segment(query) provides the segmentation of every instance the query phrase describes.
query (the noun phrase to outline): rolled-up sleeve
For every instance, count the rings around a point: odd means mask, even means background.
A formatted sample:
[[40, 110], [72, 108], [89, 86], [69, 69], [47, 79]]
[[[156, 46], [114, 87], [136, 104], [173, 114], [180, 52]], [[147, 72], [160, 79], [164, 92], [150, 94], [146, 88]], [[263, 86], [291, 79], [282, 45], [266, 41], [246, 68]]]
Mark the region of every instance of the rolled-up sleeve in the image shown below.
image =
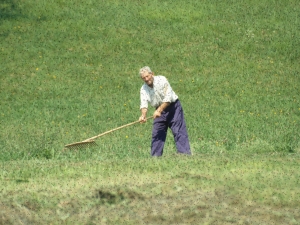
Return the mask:
[[140, 109], [144, 108], [148, 108], [148, 99], [147, 95], [148, 96], [146, 92], [143, 88], [143, 86], [140, 91]]

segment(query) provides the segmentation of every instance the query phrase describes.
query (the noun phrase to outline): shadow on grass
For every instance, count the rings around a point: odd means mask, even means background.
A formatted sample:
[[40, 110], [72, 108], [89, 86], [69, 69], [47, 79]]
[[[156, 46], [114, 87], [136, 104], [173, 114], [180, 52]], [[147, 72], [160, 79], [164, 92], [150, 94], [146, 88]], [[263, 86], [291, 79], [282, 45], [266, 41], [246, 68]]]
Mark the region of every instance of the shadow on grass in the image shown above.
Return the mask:
[[140, 194], [130, 190], [125, 190], [117, 189], [116, 191], [110, 190], [97, 190], [95, 195], [94, 197], [98, 199], [99, 199], [101, 204], [115, 204], [125, 200], [129, 201], [136, 200], [144, 200], [144, 196], [143, 196]]
[[27, 183], [30, 181], [27, 179], [16, 179], [15, 182], [18, 183]]
[[17, 4], [17, 0], [0, 0], [0, 23], [4, 20], [15, 19], [21, 16], [22, 16], [21, 13], [20, 9], [19, 9]]
[[[17, 3], [18, 0], [0, 0], [0, 26], [2, 25], [3, 21], [14, 20], [16, 20], [22, 17], [21, 11], [18, 6]], [[2, 32], [0, 29], [0, 39], [4, 39], [8, 36], [10, 32], [4, 29], [2, 29]]]

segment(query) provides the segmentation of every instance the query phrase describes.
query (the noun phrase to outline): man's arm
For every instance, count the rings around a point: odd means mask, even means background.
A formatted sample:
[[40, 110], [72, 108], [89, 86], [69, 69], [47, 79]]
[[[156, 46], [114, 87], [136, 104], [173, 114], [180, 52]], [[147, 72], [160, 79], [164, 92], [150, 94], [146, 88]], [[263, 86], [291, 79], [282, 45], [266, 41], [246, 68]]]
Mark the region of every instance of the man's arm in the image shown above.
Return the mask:
[[161, 112], [165, 110], [170, 104], [170, 102], [163, 102], [156, 110], [153, 115], [154, 119], [161, 116]]
[[139, 119], [140, 123], [145, 123], [146, 122], [147, 110], [149, 109], [145, 108], [141, 108], [141, 115]]

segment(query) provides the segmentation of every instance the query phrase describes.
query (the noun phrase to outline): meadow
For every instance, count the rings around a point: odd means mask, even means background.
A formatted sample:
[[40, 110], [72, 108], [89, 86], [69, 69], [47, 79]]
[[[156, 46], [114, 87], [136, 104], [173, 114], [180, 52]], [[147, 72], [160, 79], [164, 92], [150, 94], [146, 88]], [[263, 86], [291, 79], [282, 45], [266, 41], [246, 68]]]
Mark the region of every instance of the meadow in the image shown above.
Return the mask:
[[[264, 0], [237, 1], [229, 0], [174, 1], [118, 0], [101, 1], [89, 0], [52, 0], [44, 1], [0, 0], [0, 224], [226, 224], [300, 224], [299, 196], [300, 128], [300, 49], [300, 3], [295, 0], [270, 1]], [[97, 139], [97, 146], [81, 149], [64, 149], [65, 144], [80, 141], [139, 119], [139, 92], [142, 82], [138, 74], [139, 68], [149, 65], [156, 74], [165, 75], [180, 99], [184, 109], [193, 155], [189, 157], [177, 155], [171, 132], [169, 132], [162, 159], [150, 158], [151, 121], [122, 129]]]

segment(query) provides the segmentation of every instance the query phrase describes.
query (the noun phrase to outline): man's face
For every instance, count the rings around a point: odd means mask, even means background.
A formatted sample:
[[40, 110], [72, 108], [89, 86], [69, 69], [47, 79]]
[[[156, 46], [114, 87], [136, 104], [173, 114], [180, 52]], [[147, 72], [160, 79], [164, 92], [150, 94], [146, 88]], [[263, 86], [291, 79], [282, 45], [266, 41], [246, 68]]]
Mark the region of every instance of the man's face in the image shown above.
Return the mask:
[[153, 87], [153, 79], [154, 81], [153, 76], [153, 74], [147, 71], [146, 71], [142, 73], [141, 74], [141, 78], [148, 86]]

